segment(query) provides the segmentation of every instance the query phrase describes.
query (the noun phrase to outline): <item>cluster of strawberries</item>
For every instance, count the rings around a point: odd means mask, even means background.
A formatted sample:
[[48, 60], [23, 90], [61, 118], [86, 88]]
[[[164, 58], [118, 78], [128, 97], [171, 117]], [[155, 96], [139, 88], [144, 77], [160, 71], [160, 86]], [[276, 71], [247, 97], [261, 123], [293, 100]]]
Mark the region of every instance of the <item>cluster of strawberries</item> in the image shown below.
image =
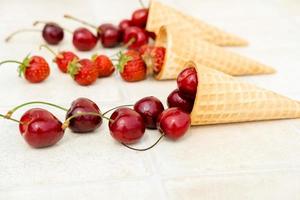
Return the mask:
[[[70, 74], [73, 79], [79, 84], [85, 86], [93, 84], [97, 79], [99, 77], [107, 77], [113, 74], [115, 67], [111, 59], [105, 55], [94, 55], [89, 59], [81, 59], [74, 53], [70, 51], [63, 51], [56, 53], [46, 45], [40, 46], [48, 49], [54, 56], [53, 60], [57, 65], [61, 72]], [[140, 49], [136, 50], [131, 49], [124, 52], [119, 52], [116, 66], [122, 78], [126, 81], [133, 82], [145, 79], [147, 75], [147, 69], [153, 69], [154, 73], [159, 72], [162, 66], [165, 52], [165, 48], [161, 47], [156, 47], [148, 45], [143, 45]], [[9, 62], [19, 63], [19, 76], [23, 75], [30, 83], [38, 83], [44, 81], [50, 74], [50, 67], [46, 60], [40, 56], [27, 56], [22, 62], [11, 60], [0, 62], [0, 65]]]

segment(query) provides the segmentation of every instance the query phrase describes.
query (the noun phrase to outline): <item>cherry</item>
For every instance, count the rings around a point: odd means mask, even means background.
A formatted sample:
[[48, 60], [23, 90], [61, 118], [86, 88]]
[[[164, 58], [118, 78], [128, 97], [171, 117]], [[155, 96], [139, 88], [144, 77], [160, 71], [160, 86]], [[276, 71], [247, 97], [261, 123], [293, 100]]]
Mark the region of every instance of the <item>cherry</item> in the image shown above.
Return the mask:
[[[102, 122], [102, 118], [100, 116], [90, 115], [82, 115], [72, 118], [69, 122], [68, 126], [73, 132], [78, 133], [86, 133], [94, 131], [96, 129], [101, 126]], [[100, 115], [100, 110], [98, 106], [92, 101], [86, 98], [79, 98], [74, 101], [73, 101], [71, 106], [69, 110], [67, 111], [66, 118], [67, 119], [79, 113], [88, 113], [90, 112], [95, 113]]]
[[70, 51], [62, 51], [58, 53], [55, 52], [50, 48], [46, 45], [41, 45], [40, 48], [44, 47], [45, 48], [56, 57], [53, 60], [57, 65], [61, 72], [66, 73], [67, 73], [69, 63], [70, 63], [75, 59], [79, 59], [79, 57], [77, 55]]
[[151, 96], [149, 96], [141, 99], [135, 103], [134, 108], [135, 111], [139, 113], [142, 117], [144, 121], [146, 127], [150, 129], [156, 129], [157, 127], [157, 120], [159, 115], [163, 112], [164, 108], [164, 107], [160, 100], [155, 97]]
[[103, 47], [108, 48], [110, 48], [118, 46], [122, 39], [122, 34], [119, 28], [113, 25], [113, 24], [105, 23], [107, 24], [103, 24], [98, 27], [98, 36], [101, 41]]
[[44, 27], [42, 33], [42, 35], [46, 42], [49, 44], [55, 45], [59, 43], [63, 40], [64, 36], [64, 32], [63, 30], [58, 24], [54, 23], [46, 23]]
[[20, 77], [23, 75], [25, 76], [26, 80], [27, 80], [32, 83], [39, 83], [43, 81], [49, 76], [50, 72], [50, 68], [47, 62], [43, 57], [37, 56], [30, 56], [32, 57], [26, 56], [23, 60], [22, 62], [13, 60], [8, 60], [1, 62], [0, 61], [0, 65], [4, 64], [5, 63], [15, 63], [19, 64], [18, 72]]
[[71, 19], [80, 23], [88, 26], [95, 29], [97, 32], [98, 39], [101, 40], [102, 46], [106, 48], [110, 48], [115, 47], [120, 43], [122, 36], [121, 38], [121, 33], [118, 27], [117, 27], [112, 24], [107, 23], [103, 24], [98, 27], [97, 27], [94, 25], [82, 20], [72, 16], [68, 15], [64, 15], [65, 18]]
[[146, 26], [148, 15], [149, 10], [146, 8], [141, 8], [143, 9], [139, 9], [133, 12], [131, 20], [133, 25], [141, 28], [145, 28]]
[[197, 73], [194, 67], [189, 67], [185, 69], [178, 75], [177, 80], [177, 82], [178, 88], [181, 94], [186, 97], [192, 99], [194, 99], [196, 95], [197, 91], [198, 81], [197, 77]]
[[193, 107], [194, 101], [191, 100], [183, 97], [180, 94], [179, 89], [175, 89], [172, 93], [171, 92], [167, 99], [168, 107], [177, 107], [186, 112], [189, 113], [192, 111]]
[[166, 137], [175, 140], [181, 137], [186, 133], [189, 128], [191, 124], [191, 120], [189, 114], [183, 111], [179, 108], [169, 108], [162, 112], [158, 119], [157, 126], [160, 132], [164, 133]]
[[24, 113], [20, 120], [19, 129], [25, 140], [29, 145], [35, 148], [41, 148], [51, 146], [55, 144], [62, 138], [64, 134], [64, 130], [62, 128], [62, 124], [53, 114], [46, 110], [38, 108], [33, 108]]
[[55, 23], [51, 22], [44, 22], [38, 21], [33, 24], [36, 25], [40, 23], [44, 23], [45, 24], [42, 30], [36, 29], [21, 29], [14, 32], [8, 36], [5, 40], [7, 42], [9, 42], [13, 36], [19, 33], [26, 32], [42, 32], [42, 36], [45, 41], [49, 44], [54, 45], [58, 44], [63, 40], [64, 36], [64, 30], [62, 27]]
[[119, 28], [122, 33], [123, 35], [124, 33], [127, 28], [132, 26], [132, 24], [131, 20], [125, 19], [121, 21], [118, 26]]
[[78, 50], [83, 51], [87, 51], [91, 50], [96, 46], [97, 42], [97, 37], [91, 32], [88, 29], [84, 28], [79, 28], [75, 30], [73, 34], [73, 44]]
[[113, 113], [110, 118], [109, 126], [110, 132], [113, 138], [122, 143], [127, 144], [131, 144], [136, 142], [144, 135], [145, 129], [145, 125], [143, 119], [140, 114], [133, 110], [128, 108], [120, 108], [113, 112]]
[[131, 49], [138, 49], [142, 46], [148, 43], [148, 38], [149, 40], [147, 33], [142, 29], [138, 27], [133, 26], [131, 27], [126, 28], [123, 37], [123, 43]]

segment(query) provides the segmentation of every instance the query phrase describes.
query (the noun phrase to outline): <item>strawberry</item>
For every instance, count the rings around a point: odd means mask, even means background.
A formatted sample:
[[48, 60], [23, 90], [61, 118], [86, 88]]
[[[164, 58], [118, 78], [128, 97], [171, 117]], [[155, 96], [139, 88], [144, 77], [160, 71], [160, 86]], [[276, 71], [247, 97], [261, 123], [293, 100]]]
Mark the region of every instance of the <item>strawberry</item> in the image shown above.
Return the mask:
[[50, 72], [50, 68], [46, 60], [43, 58], [39, 56], [31, 56], [33, 57], [26, 56], [23, 60], [22, 62], [17, 61], [13, 60], [8, 60], [1, 62], [0, 61], [0, 65], [4, 64], [5, 63], [15, 63], [19, 64], [18, 73], [19, 71], [20, 78], [23, 74], [27, 80], [32, 83], [38, 83], [43, 81], [49, 76]]
[[107, 77], [111, 75], [115, 70], [115, 68], [112, 62], [107, 56], [103, 55], [94, 55], [93, 57], [92, 55], [92, 60], [94, 63], [97, 69], [99, 74], [98, 77]]
[[55, 59], [54, 60], [54, 61], [57, 65], [60, 70], [64, 73], [67, 73], [68, 69], [68, 64], [74, 60], [72, 59], [79, 59], [77, 55], [76, 56], [73, 52], [67, 51], [63, 51], [56, 55]]
[[89, 85], [93, 83], [97, 80], [98, 76], [98, 71], [94, 64], [91, 60], [87, 59], [83, 59], [79, 60], [77, 59], [73, 59], [73, 61], [69, 63], [68, 68], [68, 72], [75, 81], [79, 84], [85, 86]]
[[160, 72], [164, 62], [166, 49], [163, 47], [158, 47], [147, 45], [148, 46], [143, 46], [140, 50], [143, 59], [147, 66], [147, 68], [152, 69], [155, 74], [159, 73]]
[[128, 50], [127, 52], [123, 53], [120, 52], [119, 57], [119, 62], [117, 65], [117, 67], [123, 80], [130, 82], [133, 82], [142, 80], [146, 78], [147, 70], [146, 71], [146, 66], [139, 52], [134, 50]]

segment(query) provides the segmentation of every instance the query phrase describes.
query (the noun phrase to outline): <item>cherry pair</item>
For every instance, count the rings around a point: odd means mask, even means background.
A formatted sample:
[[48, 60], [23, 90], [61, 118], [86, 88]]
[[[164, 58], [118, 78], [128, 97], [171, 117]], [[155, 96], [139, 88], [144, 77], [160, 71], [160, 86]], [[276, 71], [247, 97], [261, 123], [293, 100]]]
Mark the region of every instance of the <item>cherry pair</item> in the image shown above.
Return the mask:
[[197, 73], [194, 67], [189, 67], [185, 69], [178, 75], [177, 79], [177, 83], [178, 89], [176, 89], [172, 92], [170, 94], [167, 99], [168, 106], [171, 107], [178, 107], [189, 114], [192, 111], [197, 91], [198, 84]]

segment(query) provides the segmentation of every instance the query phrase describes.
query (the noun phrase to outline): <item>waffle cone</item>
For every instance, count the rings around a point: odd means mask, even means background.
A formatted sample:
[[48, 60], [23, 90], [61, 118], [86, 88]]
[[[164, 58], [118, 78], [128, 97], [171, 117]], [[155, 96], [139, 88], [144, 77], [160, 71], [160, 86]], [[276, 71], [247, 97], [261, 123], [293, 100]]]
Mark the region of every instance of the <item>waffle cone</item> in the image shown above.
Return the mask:
[[160, 27], [164, 25], [176, 24], [177, 28], [183, 31], [187, 30], [187, 29], [191, 30], [190, 35], [191, 33], [197, 37], [201, 37], [202, 39], [220, 46], [246, 46], [248, 42], [239, 37], [225, 32], [217, 28], [199, 20], [195, 18], [184, 14], [172, 8], [162, 4], [154, 0], [152, 0], [150, 4], [149, 11], [148, 19], [146, 29], [149, 31], [154, 32], [158, 34]]
[[197, 89], [197, 93], [193, 109], [191, 115], [192, 125], [198, 125], [215, 124], [252, 121], [279, 119], [300, 118], [300, 102], [292, 100], [288, 98], [267, 90], [255, 86], [248, 83], [242, 82], [233, 77], [212, 69], [199, 65], [196, 66], [193, 62], [186, 65], [196, 67], [198, 77], [199, 85]]
[[[242, 56], [215, 45], [207, 42], [198, 37], [192, 37], [180, 31], [173, 25], [162, 26], [157, 36], [155, 46], [161, 46], [166, 48], [166, 53], [164, 63], [160, 72], [154, 76], [158, 79], [176, 79], [177, 75], [181, 72], [183, 68], [185, 63], [190, 60], [198, 64], [207, 66], [223, 72], [227, 74], [235, 76], [244, 75], [267, 74], [276, 72], [272, 68], [253, 60]], [[185, 32], [189, 32], [188, 30]]]

